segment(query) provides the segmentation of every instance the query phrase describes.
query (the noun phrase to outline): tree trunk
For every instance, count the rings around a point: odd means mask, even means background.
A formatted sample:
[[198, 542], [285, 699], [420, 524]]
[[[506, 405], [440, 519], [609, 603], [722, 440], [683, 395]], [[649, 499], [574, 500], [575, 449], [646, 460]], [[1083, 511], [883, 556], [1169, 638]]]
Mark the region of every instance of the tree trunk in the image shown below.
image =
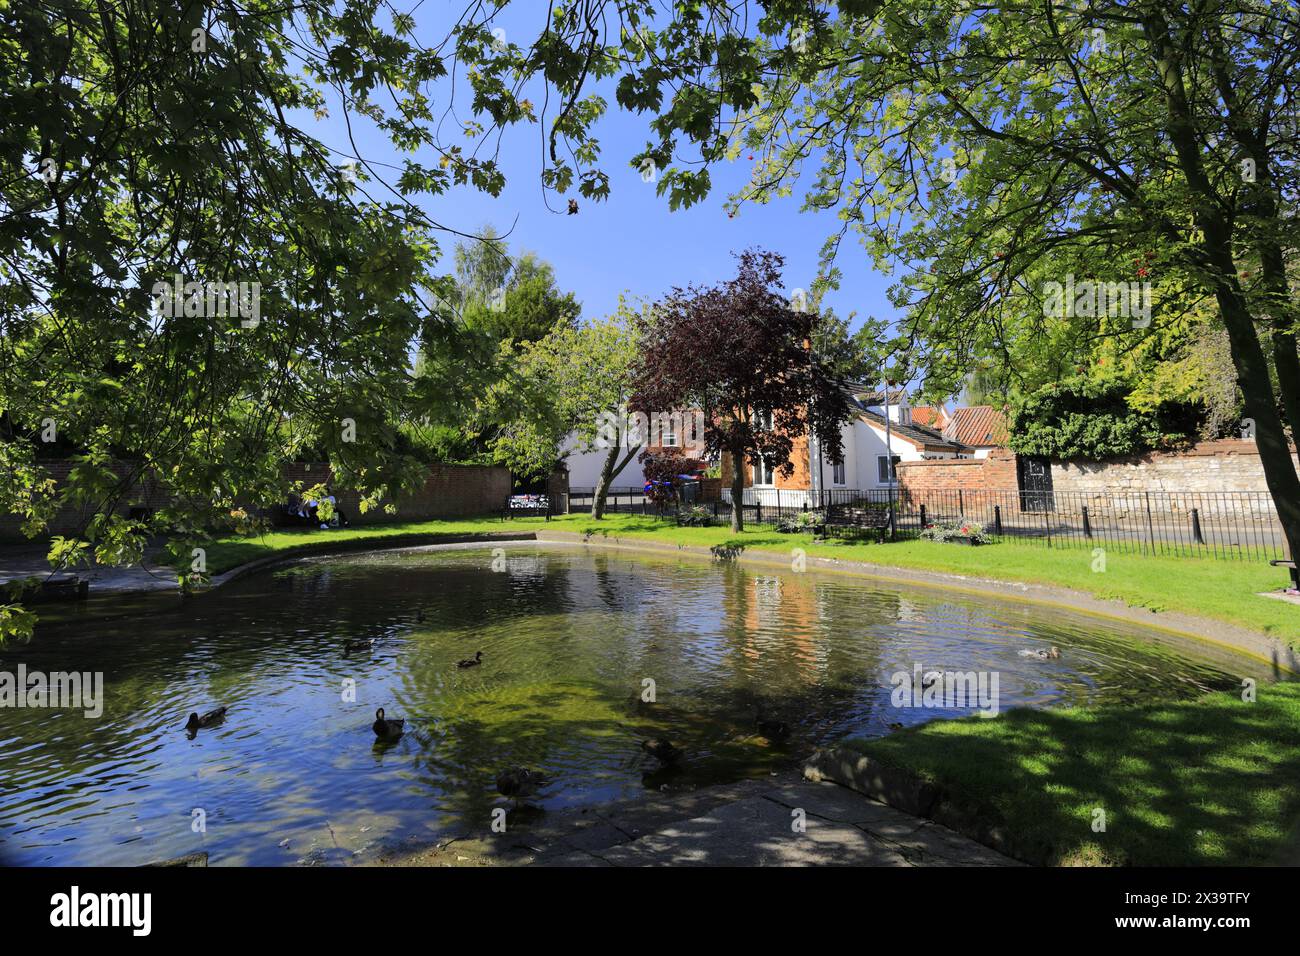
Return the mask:
[[743, 505], [744, 471], [745, 461], [743, 451], [732, 451], [732, 468], [733, 472], [731, 490], [732, 503], [731, 514], [731, 532], [741, 532], [743, 528]]
[[[1151, 45], [1169, 111], [1168, 133], [1185, 180], [1192, 191], [1194, 223], [1203, 230], [1204, 240], [1198, 256], [1210, 275], [1213, 291], [1228, 335], [1239, 387], [1245, 400], [1246, 415], [1254, 420], [1256, 443], [1268, 488], [1273, 500], [1292, 556], [1300, 555], [1300, 482], [1273, 396], [1269, 371], [1254, 319], [1237, 282], [1238, 271], [1233, 259], [1233, 227], [1220, 208], [1219, 198], [1203, 166], [1194, 117], [1186, 91], [1181, 52], [1159, 7], [1149, 7], [1139, 16]], [[1292, 346], [1284, 336], [1280, 343], [1275, 339], [1275, 357], [1281, 360], [1278, 371], [1289, 418], [1296, 400]], [[1263, 264], [1272, 280], [1274, 293], [1280, 292], [1276, 272], [1278, 264], [1266, 251]]]
[[1220, 288], [1215, 294], [1228, 332], [1239, 387], [1244, 395], [1246, 415], [1254, 420], [1256, 445], [1267, 484], [1276, 508], [1292, 557], [1300, 556], [1300, 483], [1273, 396], [1268, 369], [1252, 318], [1242, 302], [1228, 290]]
[[605, 498], [613, 479], [621, 473], [637, 452], [638, 448], [632, 448], [620, 463], [618, 459], [620, 450], [620, 445], [613, 445], [608, 451], [594, 493], [592, 508], [592, 517], [596, 520], [603, 519], [605, 511]]

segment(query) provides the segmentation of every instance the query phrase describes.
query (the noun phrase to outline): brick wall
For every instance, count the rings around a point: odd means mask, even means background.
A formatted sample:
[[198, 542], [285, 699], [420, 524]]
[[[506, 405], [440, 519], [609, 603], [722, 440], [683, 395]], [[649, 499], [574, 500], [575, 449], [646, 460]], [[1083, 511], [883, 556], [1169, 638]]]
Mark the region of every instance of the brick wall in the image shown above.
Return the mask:
[[[784, 490], [807, 490], [810, 484], [811, 476], [808, 459], [808, 444], [806, 435], [793, 438], [790, 459], [792, 470], [788, 478], [778, 470], [775, 474], [773, 488]], [[720, 488], [730, 490], [732, 481], [732, 454], [724, 451], [721, 455]], [[744, 468], [744, 488], [751, 488], [754, 484], [754, 467], [746, 461]]]
[[927, 492], [972, 491], [1017, 491], [1016, 455], [1005, 449], [993, 449], [986, 459], [934, 459], [900, 462], [896, 465], [901, 493], [911, 500], [923, 500]]
[[[377, 524], [387, 522], [421, 520], [430, 518], [480, 515], [500, 510], [511, 492], [511, 479], [509, 471], [502, 467], [432, 464], [422, 489], [382, 503], [379, 507], [363, 515], [359, 509], [360, 494], [349, 490], [334, 491], [339, 506], [353, 525]], [[329, 479], [329, 466], [323, 463], [293, 463], [285, 466], [283, 473], [289, 481], [302, 481], [305, 488]], [[384, 510], [383, 504], [396, 504], [397, 514], [391, 515]]]
[[[1148, 492], [1211, 493], [1226, 492], [1260, 492], [1259, 508], [1268, 509], [1267, 486], [1255, 443], [1251, 440], [1227, 439], [1197, 444], [1181, 450], [1160, 452], [1104, 461], [1053, 462], [1051, 466], [1053, 491], [1059, 494], [1057, 510], [1087, 503], [1087, 498], [1108, 499], [1111, 506], [1119, 499]], [[927, 493], [965, 491], [1013, 492], [1017, 490], [1016, 455], [1004, 449], [994, 449], [986, 459], [954, 459], [899, 462], [900, 491], [911, 501], [922, 501]], [[1205, 511], [1217, 510], [1213, 498], [1201, 498], [1194, 503]], [[1249, 502], [1236, 501], [1232, 506], [1237, 510], [1257, 507]]]
[[[358, 508], [359, 494], [346, 490], [334, 491], [338, 505], [354, 525], [488, 514], [501, 508], [511, 492], [511, 477], [508, 469], [492, 466], [434, 465], [430, 466], [424, 486], [415, 492], [395, 498], [398, 514], [388, 515], [381, 506], [363, 515]], [[119, 513], [126, 514], [133, 505], [156, 510], [170, 502], [170, 495], [159, 482], [149, 477], [138, 483], [123, 500]], [[289, 481], [302, 481], [306, 487], [328, 480], [329, 468], [325, 463], [293, 463], [285, 466], [283, 473]], [[82, 527], [89, 513], [79, 509], [63, 508], [50, 525], [49, 534], [72, 534]], [[26, 540], [19, 531], [20, 519], [14, 515], [0, 515], [0, 541], [15, 542]], [[55, 461], [42, 464], [49, 476], [62, 483], [71, 468], [71, 462]]]

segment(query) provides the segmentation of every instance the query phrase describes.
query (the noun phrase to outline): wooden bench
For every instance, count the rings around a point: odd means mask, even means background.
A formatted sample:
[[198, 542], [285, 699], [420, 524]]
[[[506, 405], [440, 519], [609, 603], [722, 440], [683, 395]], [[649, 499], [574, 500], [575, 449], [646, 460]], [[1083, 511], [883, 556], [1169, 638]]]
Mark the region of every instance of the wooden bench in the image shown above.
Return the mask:
[[517, 516], [526, 517], [544, 516], [548, 522], [551, 515], [551, 504], [549, 496], [543, 495], [530, 495], [528, 496], [514, 496], [508, 497], [502, 511], [502, 520]]
[[846, 529], [859, 532], [874, 532], [878, 534], [879, 540], [883, 542], [890, 526], [890, 512], [886, 509], [850, 505], [832, 504], [826, 510], [826, 519], [817, 537], [826, 538], [830, 529]]

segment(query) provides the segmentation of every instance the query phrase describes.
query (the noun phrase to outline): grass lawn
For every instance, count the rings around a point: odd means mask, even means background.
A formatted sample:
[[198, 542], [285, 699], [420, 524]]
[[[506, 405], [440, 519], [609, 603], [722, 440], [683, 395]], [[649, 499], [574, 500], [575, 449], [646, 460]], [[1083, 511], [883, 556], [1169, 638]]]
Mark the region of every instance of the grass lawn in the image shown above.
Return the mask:
[[[950, 804], [980, 824], [1003, 827], [1022, 857], [1039, 862], [1160, 864], [1289, 862], [1300, 863], [1293, 823], [1300, 810], [1300, 750], [1294, 745], [1300, 720], [1300, 684], [1259, 685], [1257, 703], [1245, 704], [1235, 694], [1215, 694], [1182, 703], [1079, 710], [1012, 710], [992, 719], [938, 721], [872, 741], [850, 742], [876, 760], [906, 768], [938, 785], [960, 803]], [[811, 537], [758, 529], [734, 535], [725, 527], [685, 528], [639, 515], [615, 515], [599, 522], [581, 514], [551, 519], [469, 519], [432, 521], [333, 531], [292, 531], [213, 543], [207, 556], [214, 574], [257, 558], [330, 543], [356, 547], [467, 535], [548, 528], [585, 534], [701, 546], [741, 546], [787, 560], [796, 546], [815, 556], [989, 578], [1060, 586], [1154, 610], [1177, 610], [1242, 625], [1295, 643], [1300, 637], [1300, 608], [1255, 595], [1284, 585], [1284, 573], [1263, 563], [1108, 554], [1105, 573], [1092, 572], [1092, 551], [1006, 543], [975, 548], [919, 541], [884, 544], [813, 543]], [[1106, 812], [1106, 832], [1093, 832], [1094, 810]]]
[[[1300, 750], [1294, 745], [1300, 721], [1300, 683], [1259, 685], [1257, 702], [1245, 704], [1237, 692], [1217, 693], [1178, 703], [1093, 709], [1011, 710], [997, 717], [937, 721], [877, 739], [846, 744], [876, 760], [911, 771], [948, 794], [948, 805], [972, 820], [1007, 830], [1017, 854], [1032, 862], [1067, 864], [1170, 865], [1300, 863], [1294, 826], [1300, 811]], [[1095, 810], [1105, 810], [1105, 832], [1093, 832]]]
[[436, 543], [439, 538], [451, 538], [476, 534], [527, 531], [546, 526], [545, 520], [540, 518], [513, 519], [506, 523], [497, 518], [479, 518], [430, 520], [328, 530], [298, 529], [271, 532], [254, 537], [226, 537], [206, 546], [207, 571], [215, 576], [243, 564], [278, 554], [289, 554], [334, 545], [344, 548], [372, 546], [377, 547], [405, 542], [392, 540], [417, 537], [427, 537], [426, 543]]
[[255, 559], [330, 542], [348, 546], [384, 545], [385, 540], [420, 535], [432, 542], [441, 537], [505, 531], [528, 531], [546, 527], [580, 533], [701, 546], [724, 545], [788, 555], [793, 547], [803, 548], [809, 555], [995, 579], [1061, 586], [1155, 611], [1176, 610], [1234, 623], [1294, 643], [1300, 642], [1300, 607], [1256, 595], [1276, 589], [1286, 584], [1285, 572], [1258, 561], [1234, 561], [1108, 553], [1105, 572], [1093, 572], [1090, 548], [1049, 548], [1043, 545], [1002, 543], [975, 548], [923, 541], [888, 543], [814, 543], [810, 535], [789, 535], [762, 529], [733, 534], [726, 527], [684, 528], [654, 518], [622, 514], [595, 521], [585, 515], [569, 515], [551, 519], [518, 518], [505, 522], [492, 518], [450, 519], [322, 531], [300, 530], [273, 532], [260, 537], [223, 539], [208, 547], [208, 567], [214, 575]]

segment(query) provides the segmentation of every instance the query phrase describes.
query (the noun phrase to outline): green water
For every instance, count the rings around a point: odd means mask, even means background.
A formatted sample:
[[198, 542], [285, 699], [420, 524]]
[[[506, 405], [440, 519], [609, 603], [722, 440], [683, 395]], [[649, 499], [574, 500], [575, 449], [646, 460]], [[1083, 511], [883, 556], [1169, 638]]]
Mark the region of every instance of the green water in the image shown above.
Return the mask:
[[[520, 763], [545, 771], [552, 783], [531, 802], [549, 811], [741, 778], [795, 765], [819, 744], [960, 712], [892, 707], [890, 674], [923, 667], [998, 673], [1001, 707], [1163, 700], [1238, 686], [1243, 676], [1268, 677], [1265, 667], [1106, 620], [922, 589], [902, 590], [844, 576], [784, 573], [729, 564], [524, 544], [497, 554], [483, 548], [379, 553], [308, 561], [245, 579], [191, 601], [165, 596], [136, 601], [106, 618], [95, 605], [45, 622], [32, 642], [0, 651], [0, 671], [103, 671], [105, 711], [97, 720], [71, 710], [0, 709], [0, 857], [17, 864], [132, 865], [206, 849], [214, 865], [358, 862], [394, 846], [489, 832], [493, 809], [507, 804], [494, 790], [497, 772]], [[638, 744], [665, 735], [688, 754], [682, 768], [662, 771]], [[379, 706], [407, 720], [407, 733], [393, 745], [376, 745], [370, 725]], [[183, 727], [189, 711], [228, 706], [226, 722], [189, 738]], [[790, 739], [774, 745], [754, 733], [757, 709], [790, 725]], [[1056, 661], [1025, 658], [1018, 651], [1057, 645], [1063, 653]], [[372, 638], [374, 649], [348, 655], [344, 641]], [[454, 663], [480, 650], [483, 666], [461, 671]], [[654, 682], [655, 702], [642, 701], [647, 679]]]

